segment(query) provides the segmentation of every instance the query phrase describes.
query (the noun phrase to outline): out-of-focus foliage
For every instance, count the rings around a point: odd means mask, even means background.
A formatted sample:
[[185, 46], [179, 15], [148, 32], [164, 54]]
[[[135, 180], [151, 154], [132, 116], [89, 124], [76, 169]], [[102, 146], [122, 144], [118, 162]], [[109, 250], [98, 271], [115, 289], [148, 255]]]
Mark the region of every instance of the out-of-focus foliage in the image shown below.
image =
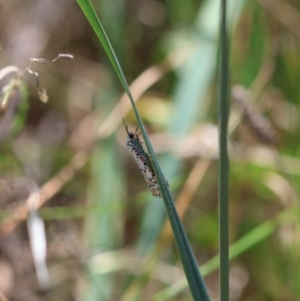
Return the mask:
[[[74, 0], [49, 1], [10, 0], [0, 2], [0, 58], [1, 100], [6, 99], [9, 85], [16, 79], [16, 72], [5, 73], [9, 65], [24, 71], [31, 57], [53, 59], [60, 53], [74, 54], [74, 60], [62, 59], [50, 64], [33, 64], [32, 70], [38, 72], [40, 85], [46, 88], [49, 99], [47, 103], [40, 102], [36, 87], [35, 77], [27, 73], [22, 76], [10, 99], [10, 106], [1, 110], [0, 131], [0, 219], [0, 292], [10, 300], [132, 300], [133, 296], [140, 296], [139, 300], [161, 300], [167, 288], [173, 300], [191, 300], [187, 289], [175, 294], [180, 279], [184, 276], [172, 237], [161, 223], [161, 213], [153, 214], [152, 209], [163, 200], [153, 200], [135, 164], [125, 148], [126, 133], [121, 121], [120, 107], [130, 128], [134, 129], [136, 124], [127, 99], [119, 104], [122, 88], [91, 28]], [[297, 0], [247, 0], [242, 7], [233, 7], [231, 46], [231, 85], [241, 85], [247, 93], [243, 100], [250, 106], [250, 115], [263, 117], [277, 133], [276, 145], [269, 145], [261, 138], [259, 125], [253, 126], [235, 103], [236, 97], [232, 97], [229, 149], [231, 159], [230, 176], [230, 232], [231, 244], [247, 237], [243, 250], [231, 263], [231, 300], [300, 300], [300, 228], [299, 224], [300, 164], [299, 132], [300, 78], [300, 6]], [[212, 22], [212, 11], [219, 11], [219, 1], [127, 1], [93, 1], [130, 84], [137, 79], [132, 90], [134, 95], [139, 95], [137, 105], [146, 125], [155, 150], [163, 155], [161, 161], [173, 159], [163, 163], [170, 185], [199, 264], [203, 264], [218, 253], [217, 163], [216, 70], [211, 53], [199, 58], [196, 52], [208, 43], [215, 43], [216, 36], [212, 36], [214, 24], [205, 21], [205, 16]], [[43, 205], [38, 214], [44, 221], [47, 244], [47, 265], [51, 285], [47, 292], [40, 290], [25, 221], [32, 186], [40, 188], [40, 201]], [[218, 298], [218, 276], [215, 270], [205, 278], [212, 298]], [[207, 90], [188, 89], [203, 70], [207, 73]], [[146, 248], [140, 246], [145, 240], [152, 243]], [[254, 229], [262, 229], [251, 236], [246, 236]], [[262, 227], [266, 221], [272, 222], [272, 227]], [[150, 237], [158, 228], [160, 232]]]

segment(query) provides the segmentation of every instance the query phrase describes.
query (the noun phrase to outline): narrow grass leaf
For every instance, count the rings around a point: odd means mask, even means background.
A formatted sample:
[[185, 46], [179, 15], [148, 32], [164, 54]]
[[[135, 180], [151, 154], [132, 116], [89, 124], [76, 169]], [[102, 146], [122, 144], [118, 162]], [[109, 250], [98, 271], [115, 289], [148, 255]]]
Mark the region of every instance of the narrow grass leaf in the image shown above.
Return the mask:
[[96, 33], [106, 52], [130, 100], [143, 136], [145, 143], [147, 147], [153, 168], [158, 181], [167, 212], [181, 259], [185, 272], [194, 300], [210, 300], [203, 280], [200, 274], [197, 263], [191, 248], [184, 229], [177, 212], [172, 197], [157, 160], [153, 149], [139, 114], [136, 107], [128, 85], [117, 58], [106, 34], [89, 0], [77, 0], [77, 1], [90, 23]]
[[221, 7], [220, 30], [220, 55], [219, 68], [218, 97], [219, 119], [219, 164], [218, 177], [219, 223], [219, 241], [220, 263], [220, 285], [220, 301], [229, 301], [229, 226], [228, 213], [229, 215], [228, 200], [229, 163], [227, 149], [227, 136], [228, 118], [229, 106], [228, 102], [229, 88], [229, 68], [228, 64], [229, 56], [228, 51], [227, 28], [227, 20], [226, 16], [227, 12], [227, 0], [221, 0]]

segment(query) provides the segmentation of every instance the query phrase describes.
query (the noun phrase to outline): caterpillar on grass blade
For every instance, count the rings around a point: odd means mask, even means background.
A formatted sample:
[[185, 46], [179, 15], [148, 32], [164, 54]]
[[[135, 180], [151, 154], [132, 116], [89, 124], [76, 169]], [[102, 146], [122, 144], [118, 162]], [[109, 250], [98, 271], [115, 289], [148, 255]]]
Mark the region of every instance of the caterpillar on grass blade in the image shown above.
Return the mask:
[[[157, 179], [154, 172], [150, 159], [149, 155], [145, 151], [139, 138], [140, 132], [138, 135], [138, 126], [134, 133], [128, 131], [128, 127], [125, 123], [124, 119], [122, 116], [123, 121], [127, 134], [126, 145], [129, 151], [132, 155], [145, 179], [151, 192], [153, 196], [161, 198], [161, 194]], [[165, 180], [167, 184], [169, 183]]]

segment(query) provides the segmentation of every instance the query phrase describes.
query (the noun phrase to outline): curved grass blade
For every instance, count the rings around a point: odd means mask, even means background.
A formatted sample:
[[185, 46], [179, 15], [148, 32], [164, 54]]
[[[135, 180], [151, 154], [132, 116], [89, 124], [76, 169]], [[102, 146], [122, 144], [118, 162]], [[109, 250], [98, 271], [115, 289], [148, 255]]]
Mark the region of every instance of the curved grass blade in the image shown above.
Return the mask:
[[106, 34], [96, 14], [92, 5], [89, 0], [77, 0], [77, 1], [97, 35], [105, 50], [128, 96], [130, 100], [147, 148], [154, 171], [158, 181], [167, 212], [181, 259], [185, 272], [194, 300], [210, 300], [203, 280], [200, 274], [196, 260], [177, 212], [172, 197], [162, 173], [146, 131], [136, 107], [127, 82], [117, 58]]

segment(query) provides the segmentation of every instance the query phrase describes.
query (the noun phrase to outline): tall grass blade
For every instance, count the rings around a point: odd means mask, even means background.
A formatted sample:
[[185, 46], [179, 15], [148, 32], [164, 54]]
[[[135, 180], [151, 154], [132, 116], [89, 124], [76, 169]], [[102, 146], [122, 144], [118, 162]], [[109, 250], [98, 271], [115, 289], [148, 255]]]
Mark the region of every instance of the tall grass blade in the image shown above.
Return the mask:
[[229, 89], [229, 68], [228, 63], [229, 57], [228, 52], [228, 48], [226, 11], [227, 1], [225, 0], [221, 0], [221, 7], [220, 32], [220, 56], [219, 67], [218, 98], [219, 120], [219, 168], [218, 172], [219, 214], [219, 231], [220, 273], [220, 301], [229, 301], [229, 239], [228, 234], [229, 230], [228, 209], [228, 191], [229, 169], [229, 163], [227, 149], [227, 131], [229, 107], [228, 101]]
[[157, 178], [170, 222], [185, 272], [194, 300], [210, 300], [203, 280], [200, 274], [197, 263], [191, 248], [184, 229], [177, 212], [169, 189], [162, 173], [151, 144], [146, 132], [140, 116], [136, 107], [128, 85], [117, 58], [106, 34], [89, 0], [77, 0], [78, 3], [95, 31], [107, 54], [130, 100], [140, 128], [151, 159], [154, 171]]

